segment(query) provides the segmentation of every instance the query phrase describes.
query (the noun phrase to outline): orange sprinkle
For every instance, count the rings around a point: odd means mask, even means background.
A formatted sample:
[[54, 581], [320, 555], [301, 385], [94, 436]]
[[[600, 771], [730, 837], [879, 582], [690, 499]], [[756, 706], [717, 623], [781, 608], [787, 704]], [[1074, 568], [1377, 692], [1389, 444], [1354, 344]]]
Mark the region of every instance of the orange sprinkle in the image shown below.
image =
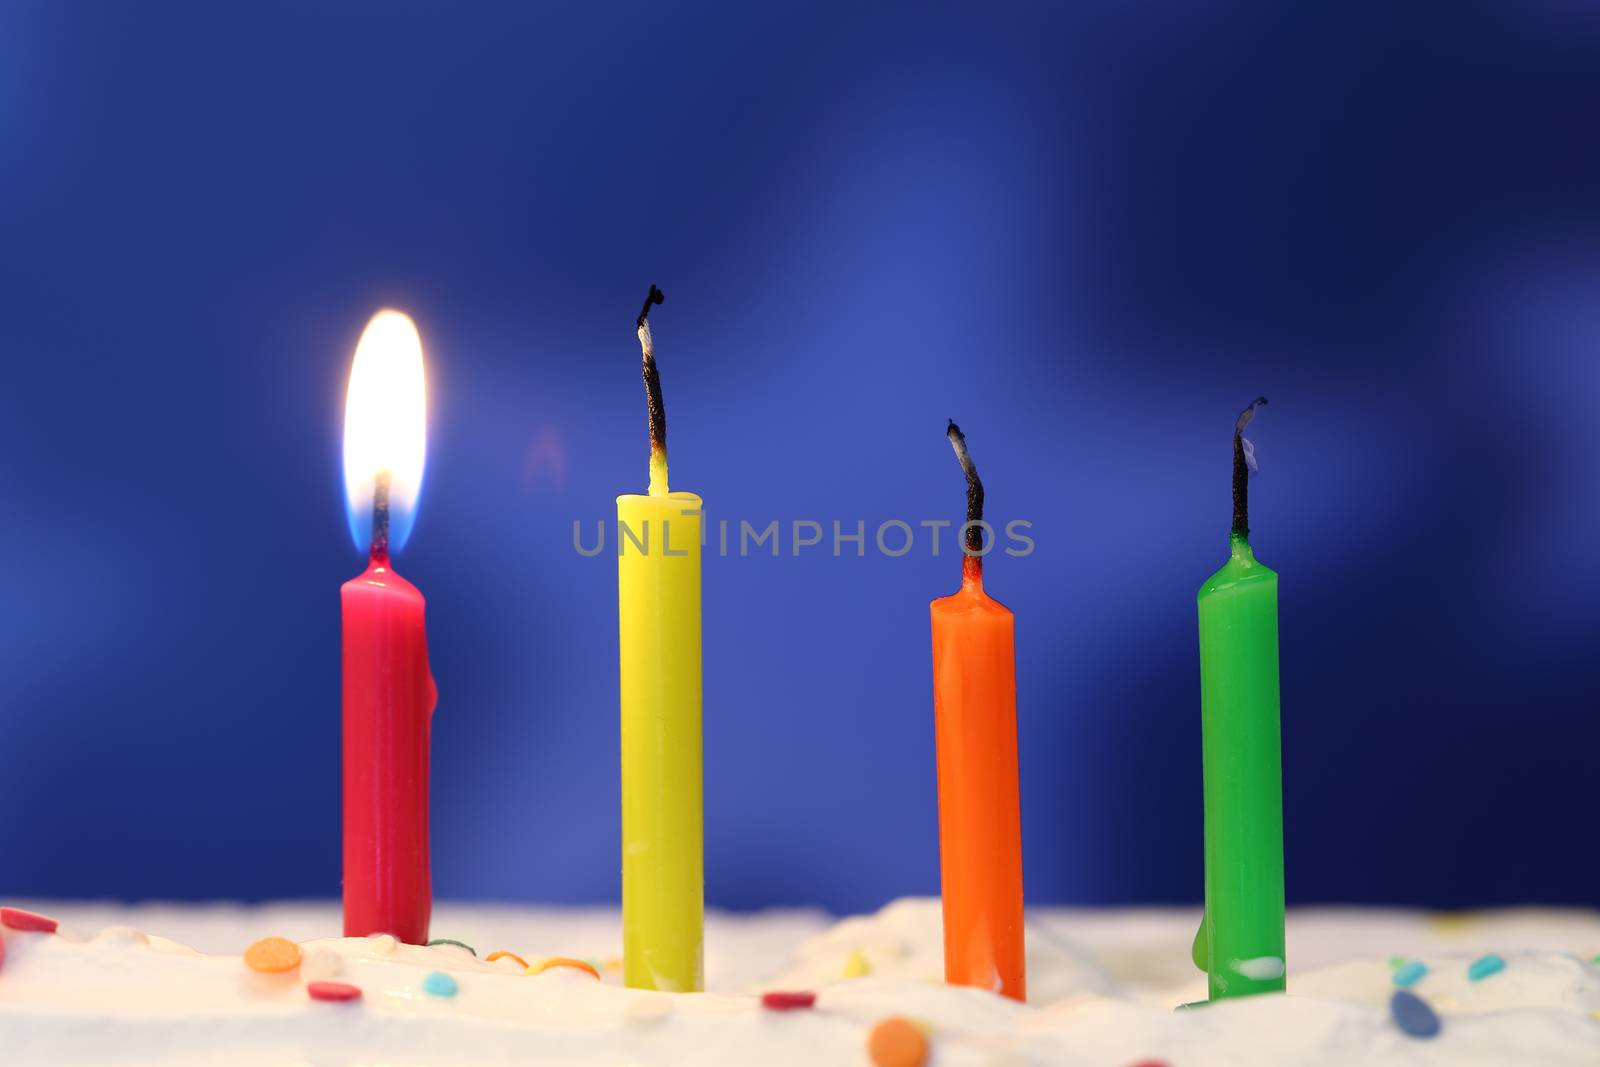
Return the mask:
[[528, 966], [527, 962], [517, 954], [503, 950], [497, 950], [489, 954], [486, 958], [486, 962], [493, 962], [502, 958], [507, 958], [513, 960], [519, 965], [526, 969]]
[[879, 1067], [920, 1067], [927, 1059], [928, 1047], [926, 1038], [921, 1030], [912, 1022], [902, 1017], [890, 1017], [879, 1022], [873, 1027], [868, 1040], [868, 1052], [873, 1063]]
[[593, 966], [582, 960], [563, 957], [553, 957], [542, 960], [526, 968], [525, 975], [536, 975], [555, 967], [568, 967], [582, 970], [598, 980], [600, 976]]
[[300, 964], [302, 956], [301, 949], [295, 942], [279, 937], [266, 937], [255, 942], [244, 952], [244, 961], [247, 966], [256, 971], [268, 973], [278, 973], [292, 970]]

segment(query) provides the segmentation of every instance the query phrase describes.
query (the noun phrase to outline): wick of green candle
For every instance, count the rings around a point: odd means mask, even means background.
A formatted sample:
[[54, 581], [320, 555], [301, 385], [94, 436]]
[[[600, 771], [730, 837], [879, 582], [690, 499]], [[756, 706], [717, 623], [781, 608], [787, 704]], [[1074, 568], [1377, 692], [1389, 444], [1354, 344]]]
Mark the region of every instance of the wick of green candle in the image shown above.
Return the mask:
[[1266, 404], [1268, 399], [1263, 396], [1255, 399], [1237, 418], [1233, 438], [1232, 482], [1233, 512], [1231, 532], [1236, 537], [1247, 538], [1249, 532], [1248, 509], [1248, 484], [1250, 465], [1242, 432], [1253, 419], [1257, 408]]

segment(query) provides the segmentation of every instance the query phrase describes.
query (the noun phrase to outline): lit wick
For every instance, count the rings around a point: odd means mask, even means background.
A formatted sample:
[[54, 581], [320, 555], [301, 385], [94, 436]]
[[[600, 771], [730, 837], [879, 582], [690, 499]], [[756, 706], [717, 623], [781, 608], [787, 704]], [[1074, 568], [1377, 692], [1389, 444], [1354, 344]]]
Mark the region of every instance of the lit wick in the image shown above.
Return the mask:
[[984, 490], [977, 471], [968, 451], [963, 433], [953, 420], [949, 420], [946, 433], [966, 479], [967, 493], [966, 523], [965, 527], [963, 573], [965, 579], [981, 581], [983, 539], [980, 525], [983, 516]]
[[651, 306], [664, 303], [664, 294], [652, 283], [636, 323], [638, 336], [642, 351], [643, 377], [647, 393], [648, 423], [650, 444], [649, 495], [666, 495], [667, 487], [666, 419], [658, 369], [654, 357], [652, 336], [648, 319]]
[[1257, 408], [1268, 403], [1267, 399], [1263, 396], [1255, 399], [1238, 417], [1233, 438], [1233, 514], [1231, 536], [1248, 539], [1249, 528], [1248, 517], [1248, 479], [1255, 467], [1253, 459], [1253, 448], [1243, 436], [1243, 432], [1253, 418]]
[[389, 504], [390, 486], [390, 473], [387, 469], [378, 471], [375, 477], [372, 513], [372, 528], [370, 548], [370, 557], [375, 562], [385, 562], [388, 558], [389, 526], [390, 508]]

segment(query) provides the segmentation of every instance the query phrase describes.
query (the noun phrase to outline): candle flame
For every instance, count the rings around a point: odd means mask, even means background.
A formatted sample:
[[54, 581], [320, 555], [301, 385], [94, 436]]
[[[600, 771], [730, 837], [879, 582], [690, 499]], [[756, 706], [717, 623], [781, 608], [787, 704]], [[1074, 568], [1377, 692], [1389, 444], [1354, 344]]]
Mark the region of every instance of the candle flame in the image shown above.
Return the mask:
[[412, 319], [400, 312], [384, 308], [374, 315], [362, 334], [353, 359], [346, 401], [343, 467], [349, 526], [358, 549], [366, 552], [371, 544], [374, 500], [379, 474], [387, 472], [389, 487], [389, 548], [397, 551], [405, 542], [412, 526], [424, 471], [426, 444], [426, 392], [421, 341]]

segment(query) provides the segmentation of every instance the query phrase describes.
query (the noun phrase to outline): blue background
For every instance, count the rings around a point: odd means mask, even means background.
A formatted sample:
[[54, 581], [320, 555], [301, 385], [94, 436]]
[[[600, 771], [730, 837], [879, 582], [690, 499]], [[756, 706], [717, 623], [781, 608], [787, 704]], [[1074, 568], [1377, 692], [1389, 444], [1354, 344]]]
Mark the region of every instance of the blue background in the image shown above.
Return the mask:
[[[1195, 589], [1225, 557], [1231, 420], [1261, 392], [1252, 516], [1258, 554], [1280, 571], [1288, 891], [1291, 901], [1600, 903], [1593, 823], [1600, 702], [1600, 139], [1600, 14], [1579, 4], [1298, 11], [1271, 5], [976, 5], [829, 11], [792, 5], [564, 6], [8, 4], [0, 7], [0, 747], [0, 893], [173, 898], [334, 896], [339, 888], [339, 585], [363, 565], [346, 533], [338, 469], [344, 384], [360, 328], [384, 304], [412, 313], [428, 350], [429, 476], [401, 570], [427, 593], [435, 675], [434, 870], [439, 896], [606, 902], [619, 893], [615, 560], [575, 555], [571, 522], [612, 516], [614, 496], [646, 484], [645, 411], [631, 320], [652, 281], [676, 487], [702, 492], [716, 520], [960, 519], [963, 483], [942, 433], [949, 415], [966, 427], [995, 518], [1032, 520], [1037, 552], [989, 564], [989, 589], [1017, 612], [1026, 876], [1035, 902], [1194, 902], [1202, 891]], [[951, 541], [936, 560], [922, 540], [907, 557], [708, 558], [705, 575], [707, 897], [725, 907], [807, 902], [851, 910], [938, 888], [927, 601], [958, 585]]]

